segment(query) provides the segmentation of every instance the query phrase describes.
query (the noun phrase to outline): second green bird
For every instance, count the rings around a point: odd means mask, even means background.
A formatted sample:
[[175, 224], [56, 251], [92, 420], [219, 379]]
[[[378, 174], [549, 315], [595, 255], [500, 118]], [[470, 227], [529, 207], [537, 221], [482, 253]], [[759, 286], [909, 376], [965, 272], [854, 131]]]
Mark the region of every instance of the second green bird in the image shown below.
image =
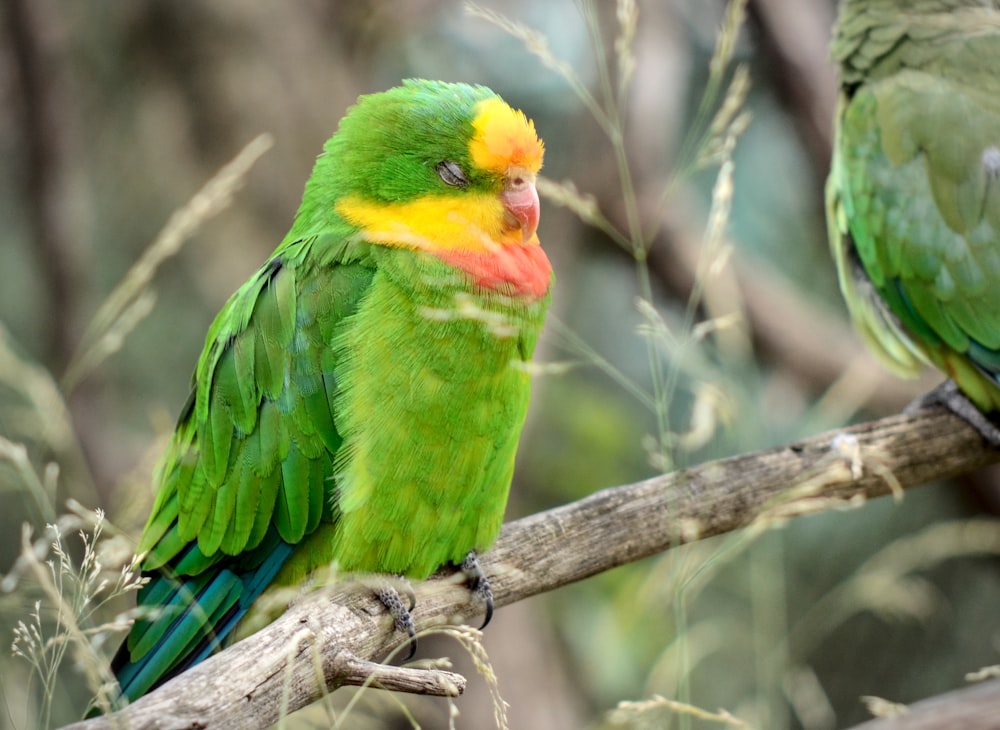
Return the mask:
[[946, 373], [968, 399], [944, 388], [937, 398], [972, 422], [992, 443], [1000, 441], [996, 426], [977, 412], [1000, 413], [1000, 97], [997, 93], [997, 69], [1000, 58], [1000, 10], [976, 0], [848, 0], [842, 4], [833, 44], [833, 54], [840, 67], [841, 89], [832, 167], [827, 189], [830, 237], [841, 285], [855, 323], [886, 362], [903, 374], [916, 373], [925, 358]]
[[159, 470], [156, 500], [138, 548], [151, 581], [139, 594], [139, 606], [154, 612], [134, 625], [113, 666], [125, 696], [132, 700], [215, 651], [267, 587], [297, 583], [320, 566], [335, 564], [342, 570], [387, 573], [422, 579], [447, 563], [459, 565], [493, 543], [500, 529], [529, 398], [528, 368], [549, 302], [552, 270], [535, 234], [540, 208], [534, 183], [544, 151], [531, 122], [485, 87], [412, 80], [387, 92], [362, 97], [344, 118], [315, 165], [292, 229], [262, 268], [228, 300], [209, 330], [188, 400]]

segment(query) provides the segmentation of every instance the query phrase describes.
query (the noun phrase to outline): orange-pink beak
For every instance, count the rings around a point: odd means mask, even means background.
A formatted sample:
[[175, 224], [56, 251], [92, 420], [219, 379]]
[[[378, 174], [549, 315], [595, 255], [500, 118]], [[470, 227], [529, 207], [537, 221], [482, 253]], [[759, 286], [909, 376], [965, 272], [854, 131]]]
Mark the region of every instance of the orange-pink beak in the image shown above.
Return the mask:
[[515, 168], [510, 170], [506, 186], [500, 197], [505, 210], [505, 227], [511, 232], [520, 230], [522, 241], [527, 242], [535, 235], [540, 216], [540, 206], [533, 173]]

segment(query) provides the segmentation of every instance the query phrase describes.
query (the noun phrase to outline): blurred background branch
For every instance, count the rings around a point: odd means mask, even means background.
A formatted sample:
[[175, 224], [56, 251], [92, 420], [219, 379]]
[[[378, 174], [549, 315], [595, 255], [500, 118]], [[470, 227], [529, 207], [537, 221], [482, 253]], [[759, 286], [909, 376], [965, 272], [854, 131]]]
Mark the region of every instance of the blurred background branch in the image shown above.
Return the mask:
[[79, 302], [77, 273], [66, 212], [66, 169], [72, 110], [71, 92], [62, 73], [67, 52], [58, 11], [48, 1], [6, 0], [4, 28], [10, 50], [12, 76], [22, 152], [23, 205], [33, 244], [32, 250], [38, 270], [42, 273], [41, 301], [32, 302], [30, 306], [41, 306], [43, 320], [49, 323], [44, 344], [45, 363], [57, 373], [64, 367], [75, 344], [80, 323], [77, 313]]

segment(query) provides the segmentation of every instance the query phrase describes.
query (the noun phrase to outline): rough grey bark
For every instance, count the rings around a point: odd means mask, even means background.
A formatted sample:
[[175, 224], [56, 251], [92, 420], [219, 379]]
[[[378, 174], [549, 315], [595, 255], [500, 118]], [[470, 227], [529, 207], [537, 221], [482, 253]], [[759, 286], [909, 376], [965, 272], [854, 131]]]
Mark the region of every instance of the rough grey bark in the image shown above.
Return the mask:
[[[931, 408], [830, 432], [779, 447], [720, 460], [633, 484], [603, 490], [576, 502], [506, 524], [494, 548], [481, 558], [499, 607], [688, 542], [744, 528], [763, 529], [775, 521], [834, 508], [969, 471], [1000, 461], [1000, 452], [988, 450], [975, 430], [942, 408]], [[75, 730], [121, 727], [140, 729], [264, 727], [340, 686], [367, 682], [394, 690], [453, 696], [461, 692], [465, 681], [453, 673], [386, 666], [371, 661], [385, 657], [402, 640], [368, 590], [359, 590], [356, 583], [308, 595], [268, 627], [186, 672], [116, 715], [69, 726]], [[446, 575], [415, 586], [417, 603], [412, 613], [418, 630], [472, 620], [478, 611], [465, 588]]]
[[915, 703], [907, 707], [903, 714], [875, 719], [855, 726], [850, 730], [939, 730], [943, 728], [960, 728], [964, 730], [995, 730], [1000, 724], [1000, 681], [992, 680], [984, 683], [953, 691]]

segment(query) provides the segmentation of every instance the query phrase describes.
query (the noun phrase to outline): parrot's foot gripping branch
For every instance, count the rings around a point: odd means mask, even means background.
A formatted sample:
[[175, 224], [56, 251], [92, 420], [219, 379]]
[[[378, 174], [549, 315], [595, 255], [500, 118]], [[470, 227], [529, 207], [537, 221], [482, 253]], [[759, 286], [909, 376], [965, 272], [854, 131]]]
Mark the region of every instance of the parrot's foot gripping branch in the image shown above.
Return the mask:
[[477, 554], [474, 550], [469, 552], [459, 568], [465, 577], [467, 586], [476, 598], [484, 604], [484, 620], [480, 628], [485, 628], [492, 619], [494, 608], [494, 597], [488, 580], [479, 563]]
[[964, 420], [980, 434], [987, 444], [994, 448], [1000, 449], [1000, 426], [975, 406], [958, 388], [955, 382], [949, 379], [928, 393], [911, 402], [903, 411], [909, 413], [927, 407], [941, 405]]
[[[412, 659], [417, 647], [415, 623], [411, 614], [416, 602], [415, 593], [407, 580], [397, 577], [391, 581], [382, 582], [373, 589], [375, 596], [384, 607], [393, 619], [394, 629], [408, 636], [411, 648], [406, 660]], [[475, 600], [484, 606], [484, 620], [480, 628], [485, 628], [492, 618], [494, 610], [494, 597], [488, 580], [480, 565], [476, 551], [470, 551], [458, 568]], [[404, 601], [400, 593], [401, 589], [405, 593], [408, 601]]]
[[411, 659], [415, 653], [417, 644], [415, 625], [410, 612], [415, 607], [415, 593], [409, 583], [405, 579], [400, 581], [407, 595], [409, 606], [404, 603], [396, 584], [387, 582], [375, 589], [375, 595], [385, 608], [393, 619], [395, 629], [407, 635], [411, 644], [411, 649], [407, 659]]

